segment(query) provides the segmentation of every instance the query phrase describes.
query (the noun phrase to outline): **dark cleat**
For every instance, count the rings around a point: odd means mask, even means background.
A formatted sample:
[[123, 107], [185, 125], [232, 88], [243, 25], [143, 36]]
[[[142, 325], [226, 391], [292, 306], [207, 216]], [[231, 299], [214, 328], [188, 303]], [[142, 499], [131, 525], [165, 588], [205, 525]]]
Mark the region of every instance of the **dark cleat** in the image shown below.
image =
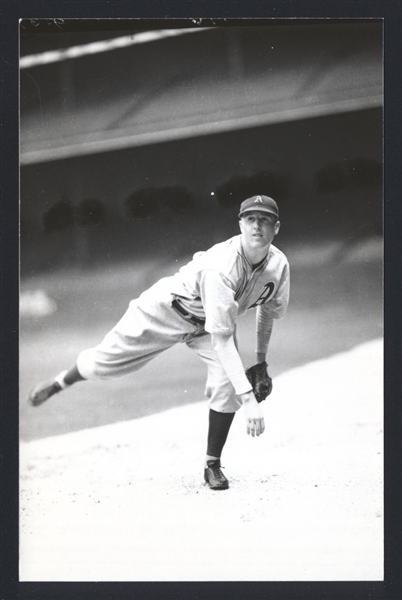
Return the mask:
[[207, 461], [207, 467], [204, 471], [204, 478], [207, 483], [211, 489], [216, 490], [221, 490], [228, 489], [229, 485], [228, 479], [224, 475], [221, 469], [220, 459]]
[[47, 401], [50, 397], [62, 390], [60, 384], [53, 380], [38, 384], [30, 393], [28, 397], [28, 402], [30, 405], [35, 407], [40, 405]]

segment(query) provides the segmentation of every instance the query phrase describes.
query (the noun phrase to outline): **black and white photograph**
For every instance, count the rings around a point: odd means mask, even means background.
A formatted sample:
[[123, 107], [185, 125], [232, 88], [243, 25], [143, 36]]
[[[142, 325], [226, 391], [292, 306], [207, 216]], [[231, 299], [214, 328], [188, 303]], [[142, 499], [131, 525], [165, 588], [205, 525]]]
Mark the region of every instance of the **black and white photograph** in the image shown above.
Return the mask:
[[19, 367], [19, 577], [21, 582], [360, 582], [379, 582], [384, 580], [384, 356], [383, 295], [384, 259], [383, 187], [384, 31], [382, 18], [168, 19], [21, 19], [19, 25], [19, 202], [20, 218]]

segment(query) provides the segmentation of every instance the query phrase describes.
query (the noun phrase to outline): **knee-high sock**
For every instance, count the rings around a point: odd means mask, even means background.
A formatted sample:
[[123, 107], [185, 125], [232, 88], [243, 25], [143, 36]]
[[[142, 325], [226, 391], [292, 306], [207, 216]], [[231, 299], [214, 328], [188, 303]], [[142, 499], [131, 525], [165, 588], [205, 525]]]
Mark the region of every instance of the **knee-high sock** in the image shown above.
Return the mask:
[[77, 382], [85, 380], [85, 378], [80, 374], [76, 365], [75, 363], [68, 371], [63, 374], [64, 386], [65, 387], [72, 385]]
[[210, 409], [209, 416], [209, 428], [208, 432], [207, 455], [211, 456], [220, 457], [228, 435], [235, 413], [221, 413]]

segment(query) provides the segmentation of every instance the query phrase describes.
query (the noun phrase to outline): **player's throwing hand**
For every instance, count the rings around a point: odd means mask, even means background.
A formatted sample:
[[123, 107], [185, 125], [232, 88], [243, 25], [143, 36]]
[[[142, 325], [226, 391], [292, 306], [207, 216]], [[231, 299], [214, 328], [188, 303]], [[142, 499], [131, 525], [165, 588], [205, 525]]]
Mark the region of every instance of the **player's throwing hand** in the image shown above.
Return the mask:
[[255, 397], [253, 392], [251, 391], [240, 396], [243, 404], [243, 409], [246, 422], [247, 433], [253, 437], [261, 435], [265, 429], [265, 423], [263, 413], [261, 408]]

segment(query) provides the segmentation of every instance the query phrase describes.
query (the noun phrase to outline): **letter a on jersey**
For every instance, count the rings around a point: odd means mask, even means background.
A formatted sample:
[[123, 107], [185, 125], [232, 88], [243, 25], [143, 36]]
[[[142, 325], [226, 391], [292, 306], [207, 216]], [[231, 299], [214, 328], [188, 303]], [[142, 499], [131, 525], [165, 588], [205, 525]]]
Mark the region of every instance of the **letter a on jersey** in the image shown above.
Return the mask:
[[257, 301], [248, 307], [248, 310], [254, 308], [267, 302], [274, 292], [275, 286], [274, 282], [267, 282], [269, 283], [265, 284], [264, 289]]

